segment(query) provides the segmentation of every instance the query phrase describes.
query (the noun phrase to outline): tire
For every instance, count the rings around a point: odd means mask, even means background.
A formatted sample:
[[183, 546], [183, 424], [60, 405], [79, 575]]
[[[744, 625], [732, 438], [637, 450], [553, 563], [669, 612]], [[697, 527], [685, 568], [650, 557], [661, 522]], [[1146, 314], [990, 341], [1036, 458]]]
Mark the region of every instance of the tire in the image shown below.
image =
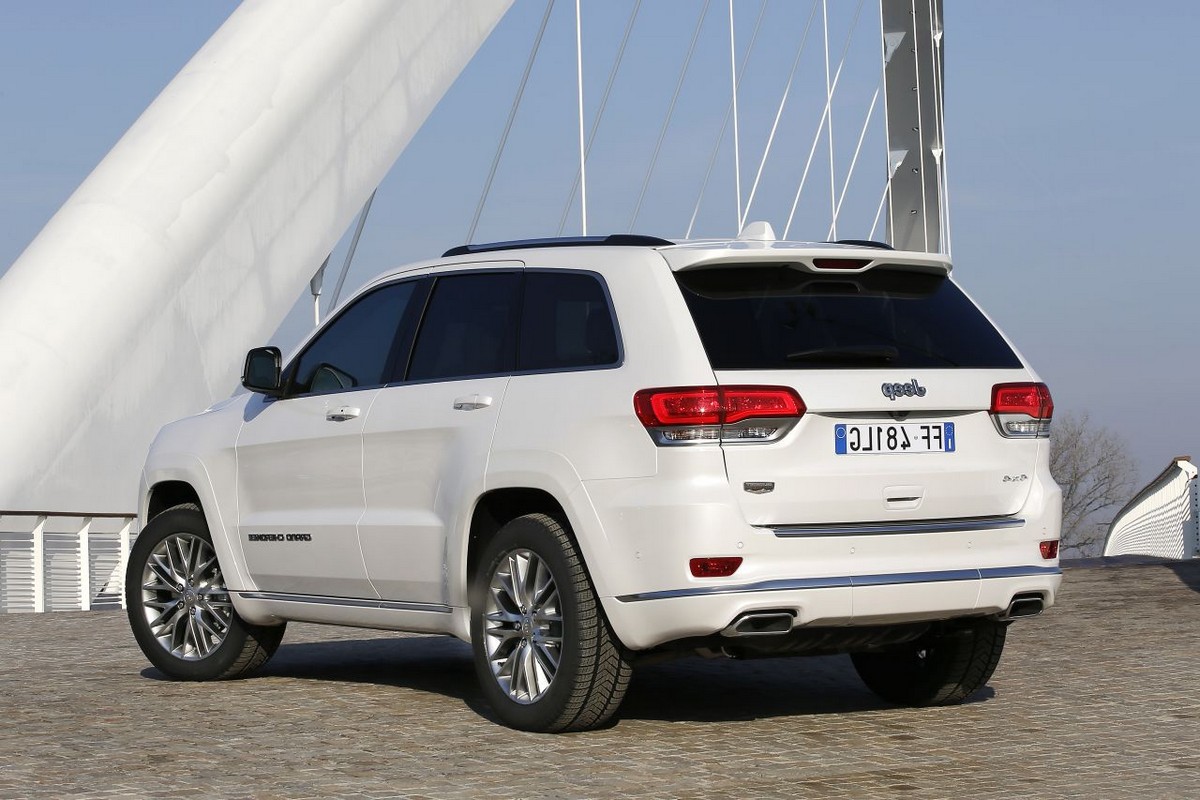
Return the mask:
[[153, 519], [136, 539], [129, 556], [125, 587], [128, 615], [133, 634], [140, 648], [153, 665], [172, 679], [199, 681], [238, 678], [260, 667], [274, 654], [283, 637], [285, 625], [263, 626], [247, 624], [234, 610], [217, 560], [204, 516], [195, 504], [174, 506]]
[[981, 619], [942, 630], [901, 646], [884, 651], [853, 653], [851, 659], [860, 677], [872, 691], [885, 700], [899, 705], [918, 706], [954, 705], [963, 702], [986, 684], [999, 663], [1006, 636], [1007, 623]]
[[531, 514], [514, 519], [502, 527], [484, 549], [474, 581], [471, 608], [471, 635], [476, 670], [485, 698], [503, 723], [519, 730], [539, 732], [589, 731], [606, 723], [619, 707], [630, 682], [632, 669], [624, 650], [610, 629], [578, 550], [563, 525], [545, 514]]

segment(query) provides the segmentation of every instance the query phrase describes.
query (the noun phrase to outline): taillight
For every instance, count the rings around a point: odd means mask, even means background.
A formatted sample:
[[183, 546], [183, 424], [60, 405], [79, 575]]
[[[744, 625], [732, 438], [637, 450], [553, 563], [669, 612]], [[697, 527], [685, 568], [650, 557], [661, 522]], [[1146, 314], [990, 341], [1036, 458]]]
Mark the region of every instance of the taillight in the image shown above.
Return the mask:
[[1006, 383], [993, 386], [990, 412], [1001, 435], [1011, 438], [1044, 438], [1049, 436], [1050, 424], [1053, 413], [1053, 401], [1048, 387], [1042, 383]]
[[806, 411], [803, 399], [790, 387], [754, 386], [698, 386], [645, 389], [634, 394], [634, 407], [637, 417], [660, 445], [708, 442], [743, 443], [774, 441], [782, 437]]
[[1054, 559], [1058, 557], [1059, 545], [1059, 540], [1048, 540], [1039, 542], [1040, 552], [1043, 559]]

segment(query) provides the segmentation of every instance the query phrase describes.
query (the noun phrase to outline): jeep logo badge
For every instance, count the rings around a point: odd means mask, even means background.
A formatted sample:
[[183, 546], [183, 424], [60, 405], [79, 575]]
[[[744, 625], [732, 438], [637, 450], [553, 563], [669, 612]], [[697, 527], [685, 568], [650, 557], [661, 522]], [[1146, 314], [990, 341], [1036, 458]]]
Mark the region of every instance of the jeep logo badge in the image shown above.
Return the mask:
[[890, 383], [886, 382], [881, 385], [882, 394], [889, 399], [894, 401], [898, 397], [922, 397], [926, 395], [927, 389], [919, 385], [915, 378], [907, 383]]

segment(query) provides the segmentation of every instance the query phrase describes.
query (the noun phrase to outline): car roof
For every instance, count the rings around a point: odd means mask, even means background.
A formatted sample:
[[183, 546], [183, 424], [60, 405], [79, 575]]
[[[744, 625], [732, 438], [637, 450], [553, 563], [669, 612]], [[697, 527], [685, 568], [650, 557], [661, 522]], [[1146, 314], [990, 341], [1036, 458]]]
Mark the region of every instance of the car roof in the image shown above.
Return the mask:
[[521, 251], [579, 247], [651, 249], [658, 252], [674, 272], [704, 266], [775, 263], [801, 264], [812, 271], [822, 271], [821, 258], [858, 262], [857, 266], [847, 266], [845, 262], [834, 269], [841, 272], [860, 272], [882, 263], [907, 266], [920, 271], [947, 273], [951, 270], [950, 260], [943, 254], [895, 250], [883, 243], [866, 240], [844, 240], [833, 242], [812, 242], [780, 241], [764, 237], [741, 237], [733, 239], [672, 240], [639, 234], [614, 234], [597, 236], [555, 237], [461, 245], [447, 250], [442, 257], [453, 259], [487, 253], [503, 253], [512, 259], [522, 259]]

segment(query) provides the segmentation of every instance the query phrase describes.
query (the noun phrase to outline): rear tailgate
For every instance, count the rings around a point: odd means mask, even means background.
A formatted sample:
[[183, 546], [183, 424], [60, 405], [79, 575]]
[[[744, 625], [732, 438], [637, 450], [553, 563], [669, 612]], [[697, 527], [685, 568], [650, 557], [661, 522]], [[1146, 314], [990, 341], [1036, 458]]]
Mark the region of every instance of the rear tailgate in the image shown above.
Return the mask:
[[795, 426], [777, 440], [723, 442], [727, 471], [748, 521], [759, 526], [930, 520], [1011, 515], [1021, 509], [1028, 495], [1042, 438], [1002, 436], [990, 412], [994, 385], [1030, 382], [1033, 378], [1014, 350], [949, 278], [947, 266], [904, 262], [901, 256], [872, 254], [869, 259], [806, 259], [689, 265], [675, 274], [719, 383], [724, 386], [787, 386], [797, 391], [807, 410]]
[[[1003, 439], [988, 414], [992, 384], [1028, 379], [1025, 370], [912, 370], [903, 373], [875, 369], [850, 372], [717, 371], [717, 380], [723, 384], [786, 385], [795, 389], [808, 408], [794, 430], [774, 444], [723, 444], [727, 471], [748, 522], [758, 525], [784, 525], [999, 516], [1015, 514], [1026, 503], [1039, 445], [1038, 439]], [[902, 381], [925, 390], [924, 396], [885, 397], [880, 386]]]

